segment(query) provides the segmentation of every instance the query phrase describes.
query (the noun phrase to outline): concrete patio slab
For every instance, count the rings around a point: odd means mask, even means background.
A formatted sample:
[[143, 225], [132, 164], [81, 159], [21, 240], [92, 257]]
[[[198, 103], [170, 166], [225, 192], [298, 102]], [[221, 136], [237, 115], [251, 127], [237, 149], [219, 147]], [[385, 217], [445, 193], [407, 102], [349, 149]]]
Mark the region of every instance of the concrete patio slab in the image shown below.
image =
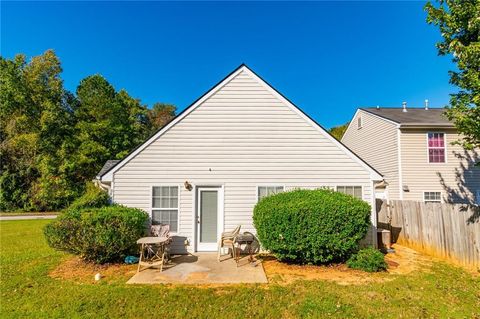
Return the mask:
[[197, 253], [194, 255], [181, 255], [173, 257], [171, 263], [165, 266], [162, 272], [155, 268], [146, 269], [134, 275], [126, 284], [165, 284], [169, 283], [176, 284], [227, 284], [250, 283], [267, 283], [268, 281], [262, 265], [260, 261], [250, 264], [247, 257], [241, 259], [238, 266], [233, 259], [227, 256], [222, 258], [222, 262], [217, 262], [217, 253]]

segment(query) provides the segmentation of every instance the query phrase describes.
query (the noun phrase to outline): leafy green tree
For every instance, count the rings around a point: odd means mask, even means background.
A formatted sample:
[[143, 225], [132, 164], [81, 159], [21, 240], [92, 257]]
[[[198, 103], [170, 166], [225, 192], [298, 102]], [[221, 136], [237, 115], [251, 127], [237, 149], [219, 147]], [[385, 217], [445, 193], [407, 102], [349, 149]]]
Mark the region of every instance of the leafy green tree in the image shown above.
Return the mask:
[[128, 136], [130, 129], [128, 128], [129, 118], [128, 110], [124, 109], [122, 104], [118, 101], [116, 92], [112, 85], [100, 75], [93, 75], [82, 80], [77, 88], [77, 97], [79, 101], [79, 106], [75, 111], [78, 148], [77, 157], [77, 168], [83, 172], [85, 178], [89, 177], [92, 178], [95, 174], [108, 159], [121, 157], [124, 151], [131, 147]]
[[70, 111], [69, 101], [60, 76], [62, 71], [59, 60], [53, 51], [49, 50], [42, 55], [35, 57], [27, 64], [24, 55], [18, 55], [12, 60], [1, 59], [1, 86], [0, 93], [1, 99], [0, 118], [2, 123], [0, 148], [2, 159], [2, 174], [0, 178], [0, 209], [42, 209], [55, 208], [63, 205], [69, 189], [65, 183], [66, 179], [62, 175], [63, 157], [58, 154], [65, 140], [71, 133], [72, 115]]
[[332, 135], [338, 140], [341, 140], [345, 132], [348, 127], [349, 123], [348, 122], [342, 125], [333, 127], [329, 130]]
[[38, 122], [36, 115], [39, 111], [30, 100], [25, 82], [23, 78], [23, 71], [26, 65], [26, 59], [24, 55], [18, 55], [12, 60], [0, 59], [0, 135], [1, 139], [0, 144], [1, 169], [0, 184], [0, 210], [11, 210], [17, 207], [28, 208], [30, 195], [29, 193], [31, 185], [38, 175], [34, 162], [38, 151], [38, 136], [35, 127]]
[[452, 120], [458, 131], [465, 136], [460, 142], [466, 150], [480, 147], [480, 0], [439, 0], [435, 6], [431, 1], [426, 4], [425, 9], [428, 13], [427, 22], [438, 27], [443, 39], [437, 45], [439, 55], [452, 55], [458, 69], [457, 71], [450, 71], [450, 82], [460, 88], [459, 92], [451, 95], [450, 104], [446, 112], [447, 117]]
[[155, 103], [152, 108], [148, 110], [147, 115], [148, 124], [149, 130], [149, 135], [155, 133], [156, 131], [164, 126], [174, 118], [176, 114], [176, 106], [170, 104], [160, 103]]
[[171, 120], [175, 113], [175, 106], [157, 103], [151, 111], [137, 99], [133, 98], [124, 90], [117, 91], [106, 79], [99, 75], [90, 76], [82, 80], [78, 86], [75, 95], [65, 90], [61, 76], [62, 69], [60, 61], [52, 50], [48, 50], [44, 54], [34, 57], [27, 63], [25, 55], [17, 55], [11, 60], [0, 57], [0, 165], [0, 210], [54, 210], [64, 208], [85, 191], [85, 182], [92, 180], [107, 159], [120, 159], [145, 139], [150, 133]]

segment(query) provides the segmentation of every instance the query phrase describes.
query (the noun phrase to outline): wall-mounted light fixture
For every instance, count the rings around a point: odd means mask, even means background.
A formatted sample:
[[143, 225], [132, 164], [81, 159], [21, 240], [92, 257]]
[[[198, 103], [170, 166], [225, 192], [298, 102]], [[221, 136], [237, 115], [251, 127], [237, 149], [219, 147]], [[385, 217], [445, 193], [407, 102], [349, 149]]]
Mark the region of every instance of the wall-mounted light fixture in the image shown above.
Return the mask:
[[184, 184], [185, 189], [189, 191], [190, 191], [194, 188], [193, 187], [188, 181], [185, 181]]

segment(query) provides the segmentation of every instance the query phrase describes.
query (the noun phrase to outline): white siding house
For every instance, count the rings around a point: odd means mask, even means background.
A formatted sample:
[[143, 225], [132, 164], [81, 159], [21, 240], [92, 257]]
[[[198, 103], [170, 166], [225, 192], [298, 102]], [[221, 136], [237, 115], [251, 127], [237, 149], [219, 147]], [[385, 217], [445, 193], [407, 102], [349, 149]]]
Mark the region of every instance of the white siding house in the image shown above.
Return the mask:
[[[259, 196], [272, 192], [287, 191], [296, 188], [311, 188], [328, 187], [354, 193], [370, 204], [375, 200], [372, 192], [374, 182], [382, 180], [382, 176], [328, 133], [245, 65], [241, 65], [229, 75], [128, 156], [97, 178], [109, 187], [113, 201], [128, 206], [140, 208], [148, 212], [154, 221], [170, 223], [175, 236], [174, 250], [182, 251], [185, 240], [189, 251], [216, 250], [216, 242], [220, 233], [241, 224], [243, 231], [255, 231], [252, 221], [252, 213]], [[376, 227], [376, 216], [372, 209], [372, 223]], [[375, 237], [371, 232], [368, 238], [369, 242], [375, 242]]]
[[386, 187], [377, 188], [377, 196], [383, 199], [474, 204], [480, 204], [480, 167], [475, 165], [480, 159], [480, 150], [476, 149], [467, 151], [454, 142], [462, 139], [452, 123], [443, 114], [445, 109], [433, 108], [409, 108], [404, 107], [400, 108], [361, 108], [356, 111], [341, 141], [381, 173], [384, 177]]

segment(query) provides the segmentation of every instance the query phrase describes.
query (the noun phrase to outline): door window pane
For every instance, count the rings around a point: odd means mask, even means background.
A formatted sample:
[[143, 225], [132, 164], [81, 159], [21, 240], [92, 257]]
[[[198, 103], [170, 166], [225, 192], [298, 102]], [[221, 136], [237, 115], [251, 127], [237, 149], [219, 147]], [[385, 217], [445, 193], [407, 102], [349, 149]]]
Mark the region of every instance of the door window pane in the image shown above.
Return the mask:
[[218, 209], [218, 191], [201, 191], [200, 194], [201, 198], [200, 199], [200, 242], [205, 243], [215, 243], [217, 240], [217, 231]]

